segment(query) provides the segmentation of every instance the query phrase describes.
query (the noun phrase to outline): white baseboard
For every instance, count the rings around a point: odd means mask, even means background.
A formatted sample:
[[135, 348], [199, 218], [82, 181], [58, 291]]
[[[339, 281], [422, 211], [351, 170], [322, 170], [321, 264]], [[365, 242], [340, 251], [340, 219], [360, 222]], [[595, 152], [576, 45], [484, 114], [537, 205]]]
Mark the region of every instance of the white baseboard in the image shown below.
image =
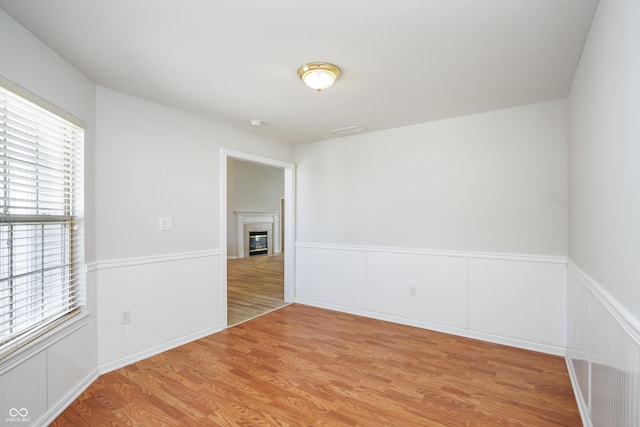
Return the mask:
[[217, 325], [200, 331], [144, 350], [98, 366], [98, 370], [101, 375], [156, 355], [168, 350], [172, 349], [196, 340], [221, 331], [224, 330], [224, 325], [219, 324]]
[[566, 348], [560, 346], [556, 346], [499, 336], [471, 330], [457, 328], [410, 319], [366, 310], [362, 310], [314, 301], [300, 299], [296, 299], [296, 303], [366, 317], [419, 328], [454, 335], [493, 343], [528, 350], [560, 356], [564, 357], [566, 353]]

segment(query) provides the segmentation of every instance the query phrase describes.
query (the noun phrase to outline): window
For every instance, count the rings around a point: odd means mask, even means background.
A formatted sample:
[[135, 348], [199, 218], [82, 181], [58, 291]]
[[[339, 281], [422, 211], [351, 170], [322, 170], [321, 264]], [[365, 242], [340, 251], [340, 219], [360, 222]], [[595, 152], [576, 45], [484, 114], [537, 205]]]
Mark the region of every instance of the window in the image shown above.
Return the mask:
[[[79, 311], [83, 303], [80, 292], [83, 288], [82, 262], [82, 201], [84, 129], [52, 111], [56, 107], [45, 109], [16, 94], [11, 84], [2, 79], [0, 83], [0, 358], [48, 331]], [[37, 104], [46, 105], [44, 100]]]

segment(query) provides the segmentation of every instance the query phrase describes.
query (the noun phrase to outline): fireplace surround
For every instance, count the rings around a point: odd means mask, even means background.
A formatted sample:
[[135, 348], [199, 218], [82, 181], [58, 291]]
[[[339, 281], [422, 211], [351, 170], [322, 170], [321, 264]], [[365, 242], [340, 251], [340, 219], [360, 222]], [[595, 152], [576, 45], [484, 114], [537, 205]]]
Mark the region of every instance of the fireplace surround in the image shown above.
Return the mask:
[[249, 233], [259, 231], [267, 231], [267, 254], [277, 254], [281, 253], [280, 240], [280, 211], [236, 211], [237, 223], [237, 258], [250, 257]]

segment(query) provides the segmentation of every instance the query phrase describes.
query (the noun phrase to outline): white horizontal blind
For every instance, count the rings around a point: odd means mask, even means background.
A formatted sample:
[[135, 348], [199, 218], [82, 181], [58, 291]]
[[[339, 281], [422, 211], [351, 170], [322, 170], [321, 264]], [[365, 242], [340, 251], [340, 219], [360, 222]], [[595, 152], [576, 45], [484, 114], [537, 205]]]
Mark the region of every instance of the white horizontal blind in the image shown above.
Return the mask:
[[0, 357], [27, 343], [56, 325], [67, 316], [77, 311], [82, 303], [80, 292], [82, 277], [79, 270], [82, 253], [81, 219], [82, 215], [84, 129], [9, 91], [0, 87]]

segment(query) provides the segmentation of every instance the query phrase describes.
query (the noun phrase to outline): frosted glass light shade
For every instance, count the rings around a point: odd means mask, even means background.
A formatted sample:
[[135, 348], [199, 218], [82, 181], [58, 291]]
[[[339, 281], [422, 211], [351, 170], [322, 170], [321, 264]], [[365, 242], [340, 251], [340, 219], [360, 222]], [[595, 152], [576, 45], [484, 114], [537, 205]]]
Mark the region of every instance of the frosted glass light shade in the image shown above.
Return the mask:
[[319, 92], [333, 85], [336, 80], [340, 76], [340, 72], [339, 68], [332, 64], [324, 63], [308, 63], [298, 69], [298, 74], [305, 84], [310, 87]]

